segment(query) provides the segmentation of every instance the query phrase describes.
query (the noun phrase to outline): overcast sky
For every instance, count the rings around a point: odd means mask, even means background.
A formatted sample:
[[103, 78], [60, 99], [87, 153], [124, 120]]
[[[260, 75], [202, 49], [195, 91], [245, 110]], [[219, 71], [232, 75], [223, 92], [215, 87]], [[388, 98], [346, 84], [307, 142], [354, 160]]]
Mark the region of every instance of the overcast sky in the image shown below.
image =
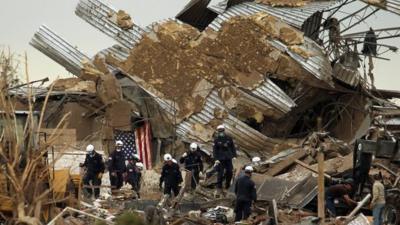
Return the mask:
[[[29, 41], [40, 25], [45, 24], [72, 44], [77, 46], [80, 50], [91, 56], [95, 54], [100, 50], [117, 43], [75, 15], [74, 10], [79, 0], [0, 0], [0, 47], [10, 47], [12, 51], [22, 54], [26, 51], [28, 54], [29, 70], [31, 80], [43, 78], [47, 76], [51, 79], [58, 77], [67, 77], [71, 76], [65, 69], [29, 45]], [[184, 6], [190, 0], [109, 0], [107, 1], [117, 9], [124, 9], [132, 16], [135, 23], [139, 25], [144, 26], [156, 21], [175, 16]], [[382, 88], [396, 90], [400, 90], [400, 53], [388, 53], [383, 56], [391, 59], [391, 61], [378, 60], [375, 64], [375, 70], [376, 84], [378, 88]], [[371, 26], [375, 28], [395, 27], [400, 25], [400, 16], [384, 12], [380, 12], [369, 19], [358, 27], [359, 30], [366, 30]], [[400, 48], [400, 38], [393, 40], [385, 41], [386, 44], [395, 45]]]

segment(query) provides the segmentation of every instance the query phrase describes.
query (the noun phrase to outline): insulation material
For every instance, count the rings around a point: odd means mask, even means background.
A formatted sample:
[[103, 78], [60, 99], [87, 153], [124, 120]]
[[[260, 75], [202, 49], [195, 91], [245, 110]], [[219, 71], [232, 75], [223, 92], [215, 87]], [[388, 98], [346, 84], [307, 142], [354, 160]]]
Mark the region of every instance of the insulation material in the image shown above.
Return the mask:
[[118, 25], [118, 27], [119, 27], [124, 30], [128, 30], [133, 28], [134, 24], [130, 15], [123, 10], [120, 10], [116, 13], [113, 12], [108, 15], [110, 20], [114, 23]]
[[306, 5], [310, 2], [312, 2], [309, 0], [256, 0], [256, 3], [262, 3], [260, 4], [270, 5], [274, 7], [301, 7]]
[[[219, 32], [208, 30], [202, 33], [190, 26], [173, 21], [169, 21], [158, 25], [154, 28], [154, 32], [148, 33], [131, 51], [127, 60], [117, 65], [127, 73], [135, 75], [142, 80], [142, 85], [160, 97], [170, 101], [178, 109], [177, 116], [179, 121], [200, 110], [204, 104], [206, 95], [211, 91], [211, 87], [219, 88], [231, 85], [250, 90], [257, 88], [264, 80], [264, 75], [268, 73], [277, 73], [285, 77], [295, 77], [302, 80], [309, 75], [302, 67], [287, 55], [273, 47], [265, 40], [269, 38], [276, 38], [290, 46], [304, 43], [303, 34], [286, 24], [269, 15], [261, 13], [252, 16], [244, 17], [235, 17], [225, 23]], [[202, 94], [197, 94], [206, 81], [209, 83]]]
[[100, 71], [94, 66], [90, 62], [86, 61], [85, 61], [83, 62], [82, 63], [82, 67], [81, 72], [79, 77], [84, 80], [90, 80], [96, 82], [103, 73]]
[[385, 0], [364, 0], [364, 2], [369, 3], [367, 4], [373, 5], [380, 8], [385, 9], [387, 8], [387, 1]]
[[70, 92], [68, 91], [75, 92], [86, 92], [91, 94], [95, 94], [96, 92], [96, 83], [90, 80], [85, 81], [80, 79], [81, 78], [67, 78], [65, 79], [57, 79], [54, 83], [53, 90], [56, 91], [61, 91]]
[[199, 124], [201, 123], [197, 123], [192, 127], [193, 129], [193, 133], [192, 135], [200, 139], [205, 142], [211, 142], [213, 139], [213, 135], [214, 131], [212, 130], [215, 130], [209, 127], [210, 126]]
[[312, 56], [312, 53], [306, 50], [306, 49], [302, 47], [297, 45], [294, 45], [289, 47], [289, 50], [301, 56], [306, 59], [307, 59]]

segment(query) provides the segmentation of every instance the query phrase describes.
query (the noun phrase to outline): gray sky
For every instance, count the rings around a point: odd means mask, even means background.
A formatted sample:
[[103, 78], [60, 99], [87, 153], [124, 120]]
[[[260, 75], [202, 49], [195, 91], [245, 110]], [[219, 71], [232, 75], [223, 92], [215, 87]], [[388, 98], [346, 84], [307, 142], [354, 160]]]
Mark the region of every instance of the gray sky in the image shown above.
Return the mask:
[[[91, 56], [95, 54], [100, 50], [117, 43], [75, 15], [74, 11], [77, 4], [78, 0], [0, 0], [0, 47], [10, 47], [12, 51], [22, 54], [26, 51], [28, 56], [30, 79], [39, 79], [47, 76], [51, 79], [58, 77], [67, 77], [71, 76], [65, 69], [29, 45], [29, 42], [34, 33], [41, 24], [45, 24], [72, 44], [77, 46], [80, 50]], [[124, 9], [132, 16], [135, 23], [139, 25], [144, 26], [156, 21], [175, 16], [184, 6], [190, 0], [106, 0], [117, 9]], [[378, 88], [382, 88], [396, 90], [400, 90], [400, 53], [388, 53], [383, 56], [392, 60], [388, 62], [380, 60], [375, 61], [375, 70], [376, 84]], [[385, 12], [380, 12], [367, 20], [367, 23], [376, 29], [380, 28], [400, 26], [400, 16]], [[400, 49], [400, 38], [393, 40], [385, 41], [385, 44], [395, 45]], [[358, 28], [360, 30], [366, 30], [370, 27], [363, 22]]]

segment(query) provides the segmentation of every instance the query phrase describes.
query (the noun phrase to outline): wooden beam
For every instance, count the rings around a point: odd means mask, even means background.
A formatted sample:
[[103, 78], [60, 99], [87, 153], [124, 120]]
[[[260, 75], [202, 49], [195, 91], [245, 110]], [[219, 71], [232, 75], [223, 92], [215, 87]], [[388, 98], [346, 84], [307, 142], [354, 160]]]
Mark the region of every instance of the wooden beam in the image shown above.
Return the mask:
[[[320, 173], [319, 172], [310, 166], [298, 160], [295, 160], [296, 163], [305, 168], [316, 174]], [[329, 175], [325, 173], [324, 174], [325, 178], [330, 179], [331, 179], [333, 178]]]
[[275, 164], [264, 174], [271, 176], [275, 176], [287, 169], [297, 160], [304, 158], [308, 154], [303, 150], [299, 150], [299, 151], [295, 153], [287, 159], [281, 161], [276, 164]]
[[320, 149], [317, 154], [318, 168], [318, 217], [321, 218], [321, 224], [323, 225], [325, 222], [325, 184], [324, 161], [324, 154], [322, 150], [323, 149]]

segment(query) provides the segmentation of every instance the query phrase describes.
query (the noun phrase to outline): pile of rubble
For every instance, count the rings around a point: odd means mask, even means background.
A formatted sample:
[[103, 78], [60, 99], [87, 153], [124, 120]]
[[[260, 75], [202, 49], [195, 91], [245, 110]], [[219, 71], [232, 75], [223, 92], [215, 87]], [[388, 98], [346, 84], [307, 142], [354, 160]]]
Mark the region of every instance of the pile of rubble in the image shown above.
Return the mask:
[[[215, 196], [216, 175], [203, 176], [197, 190], [189, 190], [190, 173], [184, 173], [185, 180], [180, 193], [172, 199], [159, 193], [158, 184], [162, 154], [167, 153], [177, 156], [183, 153], [191, 142], [199, 143], [208, 173], [215, 168], [212, 156], [214, 132], [217, 125], [223, 124], [237, 146], [239, 158], [235, 161], [236, 177], [240, 176], [245, 165], [252, 165], [255, 169], [252, 178], [256, 184], [258, 200], [249, 219], [239, 224], [368, 224], [365, 206], [359, 214], [362, 203], [352, 213], [347, 206], [341, 214], [349, 216], [325, 220], [318, 197], [323, 195], [323, 186], [339, 182], [345, 177], [365, 175], [355, 195], [358, 201], [363, 202], [371, 188], [368, 182], [368, 172], [384, 174], [386, 186], [398, 190], [400, 154], [397, 141], [399, 108], [387, 100], [400, 95], [396, 92], [373, 89], [372, 58], [378, 55], [363, 53], [370, 60], [369, 73], [371, 84], [359, 72], [359, 55], [357, 51], [358, 35], [342, 34], [339, 26], [353, 17], [334, 18], [336, 10], [353, 1], [273, 0], [241, 1], [229, 0], [214, 4], [206, 0], [192, 0], [177, 17], [142, 27], [135, 24], [131, 16], [122, 10], [116, 10], [99, 0], [80, 0], [76, 9], [77, 15], [119, 43], [90, 58], [45, 26], [40, 27], [30, 42], [33, 46], [63, 66], [77, 78], [59, 79], [46, 89], [38, 88], [33, 91], [23, 88], [10, 89], [8, 93], [27, 109], [30, 96], [35, 96], [35, 111], [47, 106], [40, 129], [45, 138], [54, 131], [65, 113], [72, 120], [48, 156], [50, 160], [60, 159], [52, 169], [56, 177], [57, 170], [64, 169], [68, 176], [60, 180], [60, 204], [73, 182], [70, 196], [75, 205], [56, 207], [57, 216], [53, 216], [49, 224], [90, 224], [97, 220], [109, 224], [119, 224], [118, 218], [128, 210], [147, 224], [232, 224], [234, 219], [233, 205], [235, 197], [231, 190]], [[114, 141], [120, 138], [132, 142], [130, 151], [135, 151], [146, 166], [142, 182], [142, 200], [137, 199], [128, 185], [111, 195], [108, 175], [103, 176], [102, 197], [94, 201], [82, 197], [80, 173], [76, 163], [83, 161], [82, 147], [91, 142], [105, 159], [112, 153]], [[399, 14], [390, 2], [365, 1], [369, 6]], [[360, 160], [363, 153], [371, 155], [371, 160]], [[261, 157], [261, 162], [251, 162], [252, 157]], [[395, 49], [382, 44], [382, 48]], [[372, 48], [376, 48], [378, 43], [372, 43]], [[400, 209], [394, 204], [394, 212]], [[377, 158], [372, 162], [372, 153]]]

